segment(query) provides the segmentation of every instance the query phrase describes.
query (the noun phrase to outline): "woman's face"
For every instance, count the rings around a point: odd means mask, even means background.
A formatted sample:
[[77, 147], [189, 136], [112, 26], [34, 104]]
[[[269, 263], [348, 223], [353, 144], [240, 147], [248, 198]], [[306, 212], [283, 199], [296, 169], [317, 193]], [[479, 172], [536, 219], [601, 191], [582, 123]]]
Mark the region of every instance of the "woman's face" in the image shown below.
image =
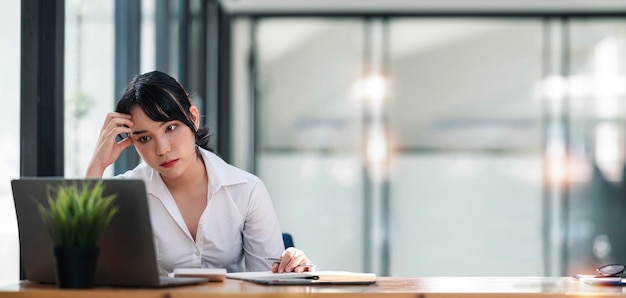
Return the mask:
[[[139, 106], [134, 106], [130, 112], [134, 124], [131, 136], [135, 147], [138, 153], [149, 166], [156, 170], [165, 178], [175, 179], [180, 177], [192, 163], [197, 161], [194, 132], [180, 121], [158, 122], [151, 120]], [[198, 109], [193, 105], [190, 109], [196, 126], [199, 124]]]

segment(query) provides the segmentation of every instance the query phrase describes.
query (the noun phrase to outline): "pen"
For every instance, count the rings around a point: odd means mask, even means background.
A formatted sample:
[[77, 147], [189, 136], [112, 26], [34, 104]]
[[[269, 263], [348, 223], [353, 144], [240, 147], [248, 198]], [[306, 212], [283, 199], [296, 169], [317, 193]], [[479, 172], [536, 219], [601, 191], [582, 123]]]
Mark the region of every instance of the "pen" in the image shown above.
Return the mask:
[[[265, 257], [265, 260], [270, 261], [276, 262], [280, 263], [282, 260], [281, 258], [273, 257]], [[316, 267], [316, 265], [312, 263], [308, 262], [303, 263], [299, 264], [299, 266], [305, 267], [312, 268]]]

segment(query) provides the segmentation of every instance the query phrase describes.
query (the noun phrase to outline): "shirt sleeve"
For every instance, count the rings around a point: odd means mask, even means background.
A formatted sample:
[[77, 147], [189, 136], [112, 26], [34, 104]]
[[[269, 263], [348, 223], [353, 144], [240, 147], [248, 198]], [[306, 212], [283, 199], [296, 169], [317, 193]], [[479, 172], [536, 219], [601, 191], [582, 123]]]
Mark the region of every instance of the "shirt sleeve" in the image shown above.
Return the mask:
[[256, 183], [253, 187], [250, 196], [247, 215], [245, 219], [243, 230], [243, 245], [246, 271], [266, 271], [270, 270], [272, 264], [264, 259], [266, 257], [278, 257], [284, 250], [284, 245], [282, 241], [282, 234], [276, 214], [268, 192], [263, 182], [258, 179]]

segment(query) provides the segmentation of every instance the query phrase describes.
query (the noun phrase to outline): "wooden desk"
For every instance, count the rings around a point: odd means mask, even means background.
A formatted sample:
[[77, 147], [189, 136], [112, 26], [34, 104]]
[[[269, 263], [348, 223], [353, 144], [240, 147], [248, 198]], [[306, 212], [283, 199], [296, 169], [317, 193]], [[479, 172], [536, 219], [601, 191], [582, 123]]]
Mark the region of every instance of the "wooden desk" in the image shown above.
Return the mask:
[[569, 277], [542, 278], [538, 277], [474, 277], [470, 278], [454, 277], [439, 277], [403, 278], [381, 277], [375, 285], [363, 286], [266, 286], [234, 280], [227, 280], [222, 283], [208, 283], [199, 285], [158, 289], [104, 288], [98, 288], [87, 290], [61, 290], [51, 285], [42, 285], [26, 282], [16, 285], [0, 287], [0, 297], [90, 297], [149, 298], [238, 297], [303, 297], [346, 298], [386, 296], [396, 298], [411, 298], [484, 297], [494, 298], [499, 297], [573, 297], [577, 296], [594, 297], [607, 297], [626, 296], [626, 287], [605, 287], [583, 284]]

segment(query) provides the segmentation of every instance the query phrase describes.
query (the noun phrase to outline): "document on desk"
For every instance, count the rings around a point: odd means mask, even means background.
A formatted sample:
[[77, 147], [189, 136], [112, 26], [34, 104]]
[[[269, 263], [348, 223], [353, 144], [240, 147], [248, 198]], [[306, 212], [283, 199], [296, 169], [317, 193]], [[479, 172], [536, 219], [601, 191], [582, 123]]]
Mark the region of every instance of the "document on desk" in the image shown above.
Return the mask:
[[273, 273], [270, 271], [265, 271], [261, 272], [248, 272], [228, 273], [225, 278], [247, 281], [261, 284], [272, 285], [323, 285], [334, 284], [339, 285], [372, 284], [376, 282], [376, 275], [373, 273], [359, 273], [344, 271], [322, 271], [295, 273]]
[[574, 278], [584, 283], [596, 285], [603, 285], [622, 286], [626, 286], [626, 278], [617, 276], [599, 276], [593, 275], [575, 274]]

